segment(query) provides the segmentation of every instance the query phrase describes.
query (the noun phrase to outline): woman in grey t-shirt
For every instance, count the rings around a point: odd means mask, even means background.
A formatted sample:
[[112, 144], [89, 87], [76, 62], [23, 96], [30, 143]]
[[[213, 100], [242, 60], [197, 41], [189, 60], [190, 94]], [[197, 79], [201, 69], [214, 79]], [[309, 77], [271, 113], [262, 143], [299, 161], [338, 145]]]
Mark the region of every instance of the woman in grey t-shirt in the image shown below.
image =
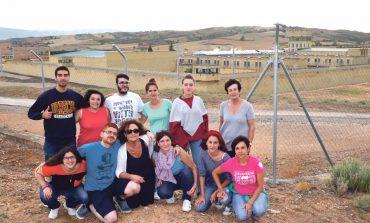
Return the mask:
[[248, 138], [250, 142], [253, 142], [255, 130], [255, 117], [254, 110], [252, 104], [245, 100], [240, 97], [241, 87], [240, 82], [234, 79], [229, 79], [225, 84], [225, 90], [227, 93], [229, 99], [221, 103], [220, 108], [220, 132], [225, 141], [228, 154], [232, 157], [236, 156], [234, 155], [231, 148], [231, 143], [234, 138], [240, 135], [242, 135]]

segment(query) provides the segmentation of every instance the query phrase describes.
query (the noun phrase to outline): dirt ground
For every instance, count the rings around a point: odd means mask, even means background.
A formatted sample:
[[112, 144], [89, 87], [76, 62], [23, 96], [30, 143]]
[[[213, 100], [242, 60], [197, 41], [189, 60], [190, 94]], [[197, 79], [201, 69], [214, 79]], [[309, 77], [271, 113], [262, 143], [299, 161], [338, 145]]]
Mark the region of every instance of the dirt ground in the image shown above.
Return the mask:
[[[0, 222], [51, 222], [47, 217], [48, 213], [48, 209], [42, 206], [38, 196], [38, 186], [33, 174], [33, 170], [42, 160], [42, 151], [28, 147], [6, 138], [0, 134], [0, 152], [1, 156], [0, 161]], [[369, 214], [365, 215], [359, 213], [352, 205], [353, 195], [349, 195], [344, 197], [338, 197], [323, 184], [318, 182], [311, 182], [312, 189], [305, 192], [298, 192], [295, 188], [295, 184], [286, 184], [275, 187], [266, 186], [270, 197], [270, 205], [268, 213], [262, 218], [261, 222], [368, 222], [370, 218]], [[205, 214], [196, 213], [193, 209], [190, 213], [185, 213], [181, 211], [181, 201], [178, 200], [174, 205], [168, 205], [163, 202], [157, 202], [147, 208], [140, 207], [129, 214], [119, 214], [119, 222], [182, 222], [186, 223], [199, 222], [237, 222], [234, 215], [224, 217], [214, 206]], [[62, 207], [58, 219], [52, 222], [98, 222], [95, 218], [90, 216], [86, 219], [81, 221], [67, 215], [66, 211]]]
[[[22, 145], [7, 138], [0, 134], [0, 222], [47, 222], [48, 209], [42, 206], [37, 194], [37, 184], [32, 171], [42, 160], [42, 151]], [[268, 188], [270, 196], [270, 209], [267, 215], [263, 217], [262, 222], [366, 222], [370, 221], [369, 214], [365, 215], [360, 214], [352, 205], [353, 195], [345, 197], [338, 197], [321, 182], [314, 181], [310, 182], [313, 187], [310, 191], [303, 193], [296, 191], [294, 184], [286, 184]], [[293, 178], [297, 179], [303, 176], [317, 175], [328, 172], [328, 163], [305, 118], [301, 113], [287, 113], [279, 116], [277, 163], [278, 178]], [[318, 113], [312, 117], [329, 153], [331, 160], [335, 163], [351, 157], [370, 163], [370, 142], [369, 138], [370, 126], [370, 119], [365, 115], [369, 112], [360, 111], [365, 117], [358, 114], [347, 114], [343, 115]], [[180, 210], [182, 202], [178, 201], [175, 205], [168, 206], [162, 202], [157, 202], [146, 209], [141, 208], [128, 215], [120, 214], [119, 219], [123, 222], [201, 222], [209, 221], [220, 222], [235, 222], [235, 216], [223, 217], [221, 213], [213, 207], [206, 215], [193, 212], [183, 214]], [[33, 121], [28, 119], [26, 115], [28, 109], [24, 107], [19, 107], [0, 105], [0, 128], [6, 127], [19, 132], [43, 135], [42, 121]], [[271, 154], [272, 140], [271, 115], [262, 113], [257, 118], [257, 129], [252, 153], [263, 159], [267, 168], [267, 176], [271, 178]], [[23, 93], [18, 91], [16, 97], [34, 93], [29, 87], [33, 85], [32, 83], [27, 84], [19, 79], [0, 78], [0, 86], [20, 86], [24, 89]], [[210, 128], [218, 129], [218, 110], [214, 101], [210, 101], [208, 110], [210, 118]], [[67, 216], [66, 211], [62, 210], [59, 218], [54, 222], [78, 222]], [[268, 109], [270, 102], [256, 101], [255, 104], [258, 110]], [[97, 222], [94, 218], [90, 217], [82, 222]], [[320, 92], [315, 91], [316, 95], [324, 95], [327, 90]], [[339, 111], [335, 106], [329, 111]], [[0, 96], [9, 96], [13, 95], [3, 95], [0, 91]], [[364, 88], [370, 88], [367, 83]], [[315, 108], [316, 112], [321, 108]]]

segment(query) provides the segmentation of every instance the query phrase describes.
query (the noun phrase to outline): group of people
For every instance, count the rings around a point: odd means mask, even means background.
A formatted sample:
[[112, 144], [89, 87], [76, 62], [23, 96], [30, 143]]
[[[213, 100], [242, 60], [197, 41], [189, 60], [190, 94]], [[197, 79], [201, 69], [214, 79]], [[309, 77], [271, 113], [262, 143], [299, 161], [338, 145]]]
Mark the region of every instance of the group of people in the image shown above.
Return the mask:
[[[45, 133], [44, 154], [45, 162], [36, 167], [35, 176], [40, 185], [40, 199], [50, 209], [49, 218], [57, 218], [60, 205], [58, 197], [65, 196], [67, 213], [81, 219], [91, 212], [103, 222], [117, 222], [117, 210], [127, 213], [138, 207], [153, 204], [155, 199], [164, 199], [169, 205], [175, 202], [174, 191], [178, 189], [182, 190], [182, 211], [189, 212], [192, 208], [192, 197], [197, 197], [193, 203], [197, 212], [206, 212], [214, 202], [218, 209], [224, 208], [223, 215], [229, 215], [234, 211], [238, 220], [252, 219], [256, 222], [268, 209], [268, 198], [264, 188], [264, 166], [258, 158], [250, 155], [255, 129], [255, 117], [252, 105], [240, 97], [241, 85], [237, 80], [231, 79], [224, 84], [228, 99], [220, 104], [220, 122], [219, 131], [209, 130], [207, 110], [202, 99], [194, 94], [196, 80], [189, 74], [182, 79], [182, 95], [172, 101], [160, 97], [159, 88], [154, 78], [150, 79], [145, 87], [150, 101], [144, 104], [138, 94], [129, 91], [130, 79], [126, 74], [119, 74], [115, 77], [118, 92], [105, 98], [101, 92], [89, 89], [84, 96], [68, 88], [70, 74], [67, 67], [61, 66], [55, 70], [56, 87], [41, 94], [29, 110], [28, 117], [35, 120], [43, 119]], [[81, 129], [76, 140], [76, 122]], [[143, 126], [148, 121], [149, 131]]]

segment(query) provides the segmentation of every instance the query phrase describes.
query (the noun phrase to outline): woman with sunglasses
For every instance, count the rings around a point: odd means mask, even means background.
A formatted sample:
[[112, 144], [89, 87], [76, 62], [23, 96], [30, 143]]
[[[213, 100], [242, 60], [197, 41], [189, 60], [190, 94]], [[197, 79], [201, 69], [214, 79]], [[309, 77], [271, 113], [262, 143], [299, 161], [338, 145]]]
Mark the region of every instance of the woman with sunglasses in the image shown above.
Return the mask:
[[[85, 192], [81, 183], [82, 179], [86, 172], [86, 162], [82, 159], [77, 151], [74, 147], [65, 147], [56, 154], [40, 165], [35, 170], [35, 177], [40, 185], [40, 198], [42, 202], [50, 208], [49, 218], [53, 219], [57, 219], [60, 205], [58, 198], [60, 196], [64, 196], [66, 200], [66, 208], [69, 215], [75, 215], [76, 213], [75, 207], [80, 204], [86, 204], [88, 200], [88, 194]], [[51, 177], [52, 181], [48, 182], [45, 181], [45, 177]]]
[[142, 124], [138, 120], [132, 119], [122, 122], [121, 126], [118, 132], [118, 139], [123, 143], [118, 152], [116, 175], [118, 178], [131, 180], [140, 185], [140, 193], [126, 199], [127, 203], [131, 209], [135, 208], [141, 205], [146, 206], [154, 202], [154, 190], [155, 180], [154, 165], [151, 159], [152, 147], [151, 143]]
[[172, 137], [168, 131], [162, 130], [156, 134], [156, 143], [160, 149], [155, 160], [155, 171], [157, 178], [157, 193], [161, 199], [166, 199], [166, 202], [170, 204], [175, 202], [173, 194], [175, 190], [180, 188], [183, 193], [182, 197], [183, 201], [182, 211], [189, 212], [191, 209], [191, 195], [197, 190], [197, 169], [190, 155], [183, 150], [182, 148], [177, 146], [175, 150]]
[[76, 123], [79, 123], [80, 127], [79, 135], [77, 141], [77, 148], [85, 144], [101, 140], [100, 134], [105, 124], [109, 123], [110, 119], [110, 114], [108, 109], [103, 106], [105, 100], [104, 95], [100, 92], [96, 90], [88, 90], [84, 96], [84, 104], [82, 108], [77, 111], [75, 117]]

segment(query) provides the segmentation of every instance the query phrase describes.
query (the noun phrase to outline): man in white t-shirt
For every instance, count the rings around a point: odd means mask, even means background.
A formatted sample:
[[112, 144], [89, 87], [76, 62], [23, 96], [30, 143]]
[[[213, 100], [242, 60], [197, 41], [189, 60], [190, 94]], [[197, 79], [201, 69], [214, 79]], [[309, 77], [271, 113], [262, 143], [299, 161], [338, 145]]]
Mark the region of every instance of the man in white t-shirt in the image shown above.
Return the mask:
[[116, 125], [120, 126], [121, 122], [128, 119], [138, 119], [141, 121], [142, 114], [141, 113], [144, 105], [140, 96], [137, 94], [129, 91], [129, 77], [125, 74], [121, 73], [116, 76], [116, 81], [118, 92], [108, 97], [105, 101], [104, 106], [109, 109], [111, 117], [111, 122], [116, 124]]

